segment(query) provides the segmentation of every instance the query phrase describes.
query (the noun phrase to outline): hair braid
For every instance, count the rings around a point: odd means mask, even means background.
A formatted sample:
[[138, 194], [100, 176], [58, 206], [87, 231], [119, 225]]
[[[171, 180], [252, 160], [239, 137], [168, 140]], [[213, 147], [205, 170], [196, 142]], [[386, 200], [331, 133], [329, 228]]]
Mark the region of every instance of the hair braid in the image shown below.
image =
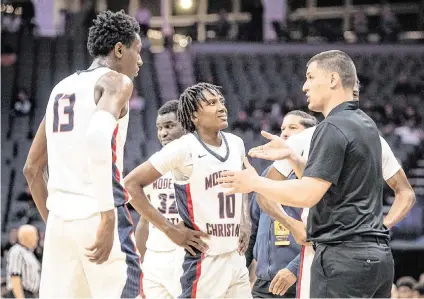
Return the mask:
[[199, 106], [201, 101], [206, 101], [206, 98], [204, 94], [204, 91], [217, 94], [217, 95], [222, 96], [220, 89], [222, 87], [207, 83], [202, 82], [187, 88], [184, 91], [180, 96], [179, 101], [177, 116], [178, 121], [180, 122], [185, 131], [190, 132], [194, 132], [196, 129], [191, 119], [194, 112], [198, 111]]

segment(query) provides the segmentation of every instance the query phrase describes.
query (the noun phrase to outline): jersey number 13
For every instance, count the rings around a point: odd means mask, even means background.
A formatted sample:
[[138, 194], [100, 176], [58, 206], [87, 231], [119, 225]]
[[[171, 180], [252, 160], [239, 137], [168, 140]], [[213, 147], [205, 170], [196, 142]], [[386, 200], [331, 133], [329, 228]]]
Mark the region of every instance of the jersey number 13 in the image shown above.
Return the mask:
[[74, 114], [75, 94], [57, 94], [54, 100], [53, 111], [53, 132], [68, 132], [73, 130], [74, 124]]

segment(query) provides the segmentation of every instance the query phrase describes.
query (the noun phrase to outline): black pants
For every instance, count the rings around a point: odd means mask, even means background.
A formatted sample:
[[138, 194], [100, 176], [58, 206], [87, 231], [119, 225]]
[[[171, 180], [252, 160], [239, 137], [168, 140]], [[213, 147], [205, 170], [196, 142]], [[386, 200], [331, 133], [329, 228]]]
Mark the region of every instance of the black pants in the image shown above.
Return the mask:
[[394, 277], [394, 263], [390, 247], [388, 246], [387, 242], [345, 242], [336, 245], [322, 244], [318, 244], [311, 269], [311, 275], [310, 298], [345, 298], [349, 297], [366, 298], [390, 298], [392, 284]]
[[269, 288], [271, 281], [256, 279], [252, 289], [252, 296], [255, 298], [296, 298], [296, 284], [290, 287], [287, 291], [283, 296], [275, 295], [270, 292], [269, 293]]

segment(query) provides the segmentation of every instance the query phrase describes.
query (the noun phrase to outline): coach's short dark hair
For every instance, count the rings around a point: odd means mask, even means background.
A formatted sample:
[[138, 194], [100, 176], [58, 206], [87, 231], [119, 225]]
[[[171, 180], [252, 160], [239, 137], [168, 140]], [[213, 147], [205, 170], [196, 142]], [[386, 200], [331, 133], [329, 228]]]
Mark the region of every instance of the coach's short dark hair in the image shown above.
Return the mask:
[[303, 119], [299, 122], [306, 128], [309, 128], [317, 125], [318, 123], [318, 122], [317, 118], [303, 111], [299, 110], [294, 110], [289, 112], [284, 116], [293, 115], [301, 117]]
[[177, 116], [178, 120], [181, 124], [186, 132], [195, 132], [195, 127], [191, 119], [195, 111], [197, 111], [200, 105], [200, 101], [205, 101], [206, 100], [205, 96], [203, 92], [206, 91], [217, 94], [219, 96], [224, 97], [220, 91], [221, 87], [208, 83], [204, 83], [202, 82], [187, 88], [184, 91], [180, 96], [179, 100], [179, 104]]
[[169, 113], [173, 112], [176, 114], [177, 114], [179, 101], [177, 100], [172, 100], [167, 102], [159, 108], [158, 113], [160, 115], [168, 114]]
[[308, 66], [313, 62], [317, 62], [318, 67], [322, 68], [330, 72], [337, 72], [341, 78], [342, 84], [344, 88], [349, 88], [353, 89], [355, 85], [357, 79], [357, 75], [356, 68], [351, 58], [345, 53], [341, 51], [337, 50], [331, 50], [329, 51], [322, 52], [314, 56], [308, 61], [307, 66]]
[[123, 10], [116, 12], [108, 11], [99, 13], [93, 22], [93, 26], [90, 27], [87, 45], [88, 50], [91, 56], [95, 57], [108, 55], [113, 49], [116, 43], [120, 42], [127, 47], [130, 47], [140, 30], [138, 22], [132, 17], [126, 14]]

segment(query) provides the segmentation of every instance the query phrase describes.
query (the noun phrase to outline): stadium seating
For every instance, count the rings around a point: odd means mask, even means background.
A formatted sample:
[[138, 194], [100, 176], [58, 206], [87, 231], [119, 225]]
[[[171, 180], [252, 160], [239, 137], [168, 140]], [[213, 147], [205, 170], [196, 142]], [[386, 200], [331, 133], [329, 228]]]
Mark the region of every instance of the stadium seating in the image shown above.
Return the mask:
[[[253, 103], [254, 109], [263, 109], [269, 99], [283, 106], [290, 101], [295, 108], [306, 109], [304, 95], [302, 91], [306, 63], [312, 54], [324, 50], [323, 46], [300, 46], [269, 45], [253, 46], [243, 45], [222, 45], [215, 49], [209, 45], [196, 47], [182, 53], [174, 53], [168, 50], [161, 53], [152, 53], [147, 50], [142, 50], [143, 65], [135, 82], [138, 93], [146, 102], [143, 111], [130, 111], [130, 124], [125, 150], [125, 174], [160, 148], [156, 135], [156, 112], [160, 105], [169, 100], [174, 99], [188, 86], [199, 81], [206, 81], [222, 86], [229, 110], [230, 121], [235, 122], [238, 111], [245, 110]], [[2, 185], [1, 192], [4, 230], [18, 225], [20, 219], [6, 216], [13, 211], [18, 211], [23, 208], [13, 201], [26, 185], [21, 171], [32, 139], [25, 138], [35, 132], [44, 114], [51, 89], [55, 84], [72, 72], [89, 67], [90, 59], [83, 41], [64, 38], [13, 36], [8, 37], [8, 42], [14, 44], [19, 57], [15, 65], [2, 68], [2, 126], [9, 130], [2, 130]], [[371, 47], [363, 46], [345, 50], [352, 55], [362, 82], [361, 101], [364, 110], [372, 116], [381, 127], [382, 111], [388, 102], [401, 112], [409, 106], [413, 109], [421, 122], [424, 116], [423, 89], [417, 88], [416, 94], [394, 95], [399, 74], [404, 74], [410, 83], [418, 87], [424, 87], [424, 52], [403, 48], [396, 49], [375, 45]], [[420, 203], [408, 219], [398, 227], [403, 231], [399, 236], [407, 235], [413, 238], [422, 235], [424, 231], [422, 218], [424, 202], [424, 144], [414, 145], [404, 145], [392, 131], [384, 135], [407, 172], [418, 196]], [[29, 90], [34, 100], [34, 112], [28, 116], [11, 118], [10, 113], [18, 86]], [[234, 132], [242, 137], [248, 149], [265, 141], [253, 130], [239, 131]], [[253, 164], [261, 172], [269, 163], [254, 159]], [[262, 119], [256, 119], [250, 114], [250, 121], [260, 123]], [[402, 125], [403, 118], [399, 118], [396, 126]], [[394, 198], [387, 197], [388, 204]]]

